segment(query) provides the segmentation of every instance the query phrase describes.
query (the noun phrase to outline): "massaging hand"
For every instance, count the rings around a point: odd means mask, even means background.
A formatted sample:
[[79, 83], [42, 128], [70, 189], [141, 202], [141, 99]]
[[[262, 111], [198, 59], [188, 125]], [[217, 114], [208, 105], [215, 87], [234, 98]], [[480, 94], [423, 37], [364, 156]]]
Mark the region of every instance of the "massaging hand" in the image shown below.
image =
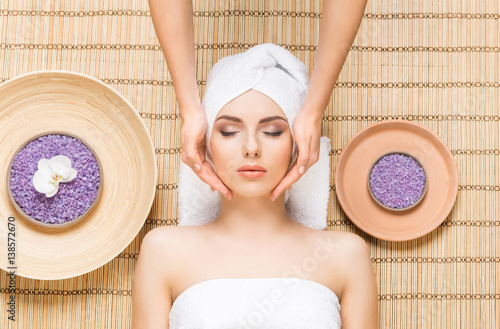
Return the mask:
[[206, 145], [205, 140], [206, 127], [207, 123], [205, 114], [199, 102], [194, 108], [188, 111], [184, 108], [181, 112], [181, 143], [182, 149], [181, 156], [181, 160], [185, 163], [206, 183], [212, 187], [212, 190], [217, 190], [228, 199], [232, 199], [232, 193], [223, 183], [216, 174], [211, 165], [205, 158]]
[[322, 117], [313, 115], [312, 113], [302, 108], [296, 116], [292, 126], [294, 138], [298, 148], [298, 157], [296, 161], [292, 166], [288, 173], [281, 181], [271, 193], [270, 197], [273, 201], [283, 192], [290, 189], [291, 185], [297, 181], [312, 165], [318, 161], [320, 144]]

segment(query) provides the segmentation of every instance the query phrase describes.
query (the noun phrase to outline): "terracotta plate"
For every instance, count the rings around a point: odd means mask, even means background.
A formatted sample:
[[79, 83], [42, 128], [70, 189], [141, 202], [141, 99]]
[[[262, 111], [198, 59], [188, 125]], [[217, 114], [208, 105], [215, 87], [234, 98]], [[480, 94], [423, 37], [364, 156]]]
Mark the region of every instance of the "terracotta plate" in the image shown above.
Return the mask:
[[[39, 71], [16, 77], [0, 85], [0, 236], [0, 269], [15, 270], [17, 275], [38, 279], [61, 279], [84, 274], [107, 263], [127, 247], [141, 229], [150, 211], [156, 189], [157, 176], [154, 147], [148, 132], [138, 113], [126, 99], [113, 89], [98, 80], [88, 76], [68, 71]], [[100, 179], [102, 186], [100, 198], [92, 211], [74, 225], [56, 228], [40, 227], [35, 226], [18, 213], [8, 197], [6, 180], [11, 159], [25, 142], [34, 138], [54, 131], [70, 134], [85, 142], [99, 158], [102, 172]], [[9, 255], [7, 242], [11, 245], [16, 255]]]
[[[374, 124], [364, 129], [354, 136], [345, 146], [339, 158], [335, 174], [336, 193], [340, 203], [347, 216], [361, 229], [371, 235], [384, 240], [395, 241], [402, 241], [414, 239], [422, 236], [433, 230], [443, 222], [451, 210], [455, 202], [458, 190], [458, 171], [452, 155], [447, 147], [435, 133], [420, 124], [403, 120], [390, 120]], [[415, 157], [422, 165], [427, 173], [428, 186], [426, 194], [420, 203], [414, 207], [405, 211], [394, 211], [381, 207], [369, 194], [367, 181], [370, 167], [380, 156], [389, 152], [403, 152]]]

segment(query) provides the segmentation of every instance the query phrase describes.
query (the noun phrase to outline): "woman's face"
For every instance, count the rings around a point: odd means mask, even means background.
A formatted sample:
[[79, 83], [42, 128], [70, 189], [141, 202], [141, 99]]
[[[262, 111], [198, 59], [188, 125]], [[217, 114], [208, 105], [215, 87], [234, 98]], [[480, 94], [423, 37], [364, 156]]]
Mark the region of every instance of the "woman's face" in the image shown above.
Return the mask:
[[[292, 152], [293, 142], [289, 125], [284, 113], [278, 105], [267, 96], [255, 90], [250, 90], [227, 103], [218, 114], [213, 126], [210, 139], [210, 145], [212, 157], [216, 172], [224, 184], [236, 194], [248, 197], [254, 197], [269, 194], [285, 175], [288, 169]], [[261, 166], [245, 170], [244, 166]]]

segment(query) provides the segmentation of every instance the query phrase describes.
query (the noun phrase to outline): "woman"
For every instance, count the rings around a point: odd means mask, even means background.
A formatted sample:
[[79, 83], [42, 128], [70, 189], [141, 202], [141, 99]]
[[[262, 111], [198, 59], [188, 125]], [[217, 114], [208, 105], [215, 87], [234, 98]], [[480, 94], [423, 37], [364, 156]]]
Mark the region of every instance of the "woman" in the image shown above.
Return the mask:
[[[329, 101], [333, 89], [358, 30], [366, 4], [366, 0], [325, 0], [321, 9], [322, 16], [315, 64], [311, 80], [311, 84], [302, 108], [292, 128], [299, 152], [296, 163], [288, 173], [269, 195], [272, 201], [299, 179], [318, 159], [319, 142], [324, 111]], [[233, 198], [231, 190], [221, 182], [206, 159], [203, 148], [206, 143], [204, 139], [206, 126], [206, 119], [200, 103], [199, 93], [195, 73], [193, 18], [192, 0], [149, 0], [152, 18], [157, 36], [163, 50], [174, 85], [181, 119], [181, 133], [182, 159], [201, 179], [229, 199]]]
[[[306, 212], [308, 204], [293, 196], [293, 185], [289, 194], [281, 194], [273, 203], [268, 196], [291, 168], [297, 151], [293, 138], [291, 126], [304, 100], [309, 82], [306, 68], [291, 53], [276, 45], [264, 44], [251, 48], [247, 52], [224, 58], [215, 65], [208, 78], [203, 104], [207, 119], [207, 158], [224, 184], [233, 191], [233, 199], [195, 198], [200, 186], [191, 189], [191, 198], [180, 192], [181, 204], [181, 221], [203, 225], [159, 227], [149, 232], [143, 240], [133, 279], [133, 329], [148, 328], [291, 328], [330, 328], [334, 329], [377, 328], [377, 289], [367, 244], [356, 234], [313, 229], [308, 220], [312, 215], [326, 227], [326, 214], [314, 215], [315, 207]], [[317, 197], [330, 193], [319, 189]], [[323, 183], [313, 179], [307, 185]], [[186, 179], [178, 187], [189, 185]], [[197, 208], [199, 212], [188, 212], [192, 208]], [[308, 177], [304, 174], [297, 184]], [[209, 211], [214, 204], [217, 212]]]

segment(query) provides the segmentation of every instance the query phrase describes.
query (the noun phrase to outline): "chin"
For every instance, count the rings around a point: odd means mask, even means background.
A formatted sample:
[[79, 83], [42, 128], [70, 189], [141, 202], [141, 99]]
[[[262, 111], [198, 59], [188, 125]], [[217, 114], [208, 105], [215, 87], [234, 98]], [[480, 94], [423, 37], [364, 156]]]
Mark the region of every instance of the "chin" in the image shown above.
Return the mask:
[[233, 193], [246, 198], [254, 198], [266, 196], [269, 196], [271, 191], [262, 192], [254, 191], [247, 191], [249, 190], [241, 191], [234, 191], [233, 189]]
[[243, 197], [251, 198], [254, 197], [261, 197], [266, 195], [270, 195], [271, 190], [268, 188], [263, 188], [262, 186], [258, 187], [248, 187], [238, 186], [236, 187], [232, 186], [234, 187], [229, 187], [233, 193]]
[[226, 185], [233, 193], [243, 197], [248, 197], [246, 198], [255, 197], [269, 196], [273, 188], [280, 182], [277, 182], [273, 185], [256, 182], [240, 182], [237, 184], [232, 184]]

